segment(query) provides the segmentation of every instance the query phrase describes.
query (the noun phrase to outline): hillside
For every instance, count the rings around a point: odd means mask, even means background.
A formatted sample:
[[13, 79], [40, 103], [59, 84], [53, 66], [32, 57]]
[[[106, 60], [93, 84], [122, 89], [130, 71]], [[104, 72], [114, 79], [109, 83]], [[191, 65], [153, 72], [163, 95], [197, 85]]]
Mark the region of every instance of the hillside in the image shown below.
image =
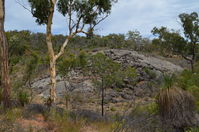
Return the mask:
[[103, 0], [17, 0], [13, 1], [0, 0], [0, 132], [199, 132], [199, 14], [197, 14], [199, 2], [194, 0], [188, 2], [176, 0], [177, 1], [159, 0], [155, 1]]

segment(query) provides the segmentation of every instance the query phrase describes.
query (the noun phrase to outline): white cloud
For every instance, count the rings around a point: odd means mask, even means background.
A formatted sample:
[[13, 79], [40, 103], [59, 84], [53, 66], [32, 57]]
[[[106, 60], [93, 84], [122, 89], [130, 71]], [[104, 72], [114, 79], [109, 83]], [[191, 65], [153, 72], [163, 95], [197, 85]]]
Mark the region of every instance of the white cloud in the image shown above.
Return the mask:
[[103, 27], [103, 30], [98, 33], [107, 34], [112, 32], [119, 33], [125, 33], [129, 30], [137, 29], [138, 30], [143, 34], [146, 36], [150, 35], [150, 32], [153, 27], [166, 26], [170, 28], [179, 29], [180, 27], [177, 21], [178, 17], [179, 14], [185, 12], [199, 11], [199, 1], [197, 0], [188, 1], [182, 0], [130, 0], [123, 0], [116, 4], [113, 9], [111, 16], [102, 24], [97, 27]]
[[[140, 31], [143, 35], [148, 36], [151, 34], [150, 32], [153, 27], [166, 26], [170, 28], [179, 29], [180, 27], [177, 21], [179, 14], [185, 12], [189, 13], [195, 11], [199, 13], [199, 0], [119, 0], [119, 2], [114, 5], [111, 15], [104, 21], [99, 25], [97, 27], [96, 33], [105, 35], [111, 33], [126, 33], [127, 31], [136, 29]], [[30, 30], [36, 32], [45, 32], [45, 26], [39, 26], [35, 23], [35, 19], [31, 15], [31, 14], [13, 0], [8, 0], [6, 4], [6, 30], [15, 30], [13, 29], [22, 30]], [[65, 18], [60, 15], [61, 14], [56, 13], [55, 15], [53, 27], [53, 33], [60, 34], [66, 34], [67, 30]]]

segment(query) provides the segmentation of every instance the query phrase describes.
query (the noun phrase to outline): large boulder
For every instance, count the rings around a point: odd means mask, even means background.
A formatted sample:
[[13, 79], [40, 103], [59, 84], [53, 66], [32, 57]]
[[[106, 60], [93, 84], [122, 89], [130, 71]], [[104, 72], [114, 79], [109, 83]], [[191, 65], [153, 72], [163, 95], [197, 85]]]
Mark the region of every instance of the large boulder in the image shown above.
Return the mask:
[[136, 68], [150, 68], [152, 70], [167, 73], [181, 72], [183, 69], [183, 68], [168, 61], [153, 57], [149, 56], [146, 56], [135, 51], [124, 50], [112, 49], [110, 50], [106, 50], [104, 51], [105, 55], [106, 55], [111, 58], [115, 61], [120, 63], [124, 65], [128, 65], [132, 66]]

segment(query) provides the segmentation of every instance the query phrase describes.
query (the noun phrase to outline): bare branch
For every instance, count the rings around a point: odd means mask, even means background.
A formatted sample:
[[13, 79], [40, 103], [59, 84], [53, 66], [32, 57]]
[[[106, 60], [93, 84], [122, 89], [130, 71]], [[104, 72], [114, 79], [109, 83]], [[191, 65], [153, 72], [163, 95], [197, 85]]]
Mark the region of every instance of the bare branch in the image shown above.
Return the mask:
[[110, 15], [106, 14], [103, 18], [102, 16], [102, 20], [101, 18], [98, 22], [97, 21], [95, 25], [92, 25], [94, 26], [90, 29], [94, 29], [96, 25], [97, 25], [104, 20]]
[[78, 31], [80, 24], [81, 20], [83, 16], [81, 15], [78, 20], [76, 24], [76, 33]]
[[28, 11], [32, 14], [31, 10], [29, 9], [23, 4], [17, 0], [15, 0], [17, 4], [18, 4]]

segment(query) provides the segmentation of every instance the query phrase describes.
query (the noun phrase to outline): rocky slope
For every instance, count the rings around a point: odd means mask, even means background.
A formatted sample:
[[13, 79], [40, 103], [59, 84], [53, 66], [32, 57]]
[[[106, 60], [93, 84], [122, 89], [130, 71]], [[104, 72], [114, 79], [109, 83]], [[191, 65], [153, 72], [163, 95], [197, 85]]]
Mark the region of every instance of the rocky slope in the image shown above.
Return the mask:
[[170, 62], [153, 57], [147, 56], [145, 56], [136, 52], [137, 51], [120, 50], [116, 49], [113, 49], [109, 50], [105, 50], [104, 53], [109, 57], [118, 62], [123, 64], [124, 65], [130, 65], [136, 68], [148, 68], [157, 72], [168, 73], [179, 72], [183, 70], [183, 68], [174, 64]]
[[[110, 111], [114, 109], [121, 111], [121, 106], [127, 105], [126, 103], [130, 102], [133, 100], [143, 100], [150, 101], [156, 94], [159, 89], [164, 74], [171, 74], [174, 72], [182, 72], [183, 68], [174, 64], [170, 62], [153, 57], [145, 56], [134, 51], [122, 50], [110, 49], [112, 50], [99, 51], [104, 53], [107, 56], [111, 58], [115, 61], [122, 64], [124, 66], [131, 66], [136, 68], [137, 76], [135, 79], [135, 85], [129, 85], [127, 79], [125, 85], [120, 89], [106, 89], [106, 95], [105, 99], [106, 105], [106, 111]], [[82, 109], [91, 109], [96, 111], [100, 110], [100, 94], [99, 90], [92, 85], [92, 81], [88, 78], [82, 75], [81, 76], [81, 72], [71, 72], [71, 79], [70, 83], [57, 76], [57, 93], [58, 97], [63, 98], [68, 92], [71, 96], [71, 104], [74, 104]], [[32, 84], [33, 90], [36, 96], [36, 98], [40, 97], [47, 98], [49, 94], [49, 87], [50, 87], [49, 83], [50, 81], [49, 76], [45, 76], [35, 80]]]

